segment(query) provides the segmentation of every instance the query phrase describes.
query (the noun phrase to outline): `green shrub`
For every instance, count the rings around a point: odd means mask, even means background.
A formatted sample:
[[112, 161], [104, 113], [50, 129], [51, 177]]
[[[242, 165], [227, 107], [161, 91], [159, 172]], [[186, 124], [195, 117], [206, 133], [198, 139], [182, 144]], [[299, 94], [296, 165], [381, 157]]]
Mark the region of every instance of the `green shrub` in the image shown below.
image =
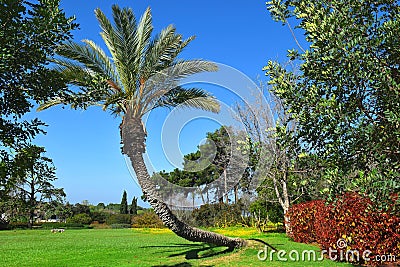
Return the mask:
[[106, 223], [109, 225], [118, 224], [130, 224], [131, 222], [131, 215], [127, 214], [112, 214], [106, 219]]
[[82, 213], [80, 214], [75, 215], [72, 217], [67, 219], [67, 223], [75, 223], [86, 224], [90, 224], [92, 220], [92, 219], [88, 214]]
[[118, 229], [131, 228], [131, 225], [129, 224], [112, 224], [111, 227], [113, 229]]
[[105, 223], [108, 217], [110, 216], [109, 213], [108, 213], [101, 211], [95, 211], [91, 213], [91, 215], [92, 221], [96, 221], [101, 224], [101, 223]]
[[97, 221], [93, 221], [90, 225], [92, 228], [97, 229], [108, 229], [112, 227], [104, 223], [100, 223]]
[[0, 230], [10, 230], [11, 228], [10, 224], [9, 224], [5, 222], [0, 222]]
[[257, 200], [251, 203], [249, 209], [252, 215], [256, 214], [258, 216], [263, 219], [269, 218], [268, 219], [268, 221], [270, 221], [274, 223], [282, 223], [284, 220], [284, 216], [282, 207], [279, 204], [266, 202], [262, 199], [257, 199]]
[[13, 229], [27, 229], [28, 227], [28, 223], [26, 222], [10, 222], [9, 225], [10, 228]]
[[84, 225], [80, 223], [57, 223], [50, 222], [46, 223], [42, 223], [42, 228], [47, 229], [66, 228], [64, 229], [80, 229], [84, 228]]
[[132, 218], [132, 227], [135, 228], [164, 228], [164, 226], [162, 222], [157, 215], [153, 212], [150, 212], [148, 211], [141, 214], [137, 215]]
[[[19, 221], [15, 222], [11, 222], [8, 224], [4, 224], [2, 227], [0, 224], [0, 230], [15, 229], [28, 229], [29, 227], [28, 222], [24, 222]], [[34, 223], [32, 227], [33, 228], [40, 228], [42, 225], [42, 223]], [[2, 228], [3, 227], [5, 228]]]
[[203, 205], [198, 209], [193, 210], [192, 215], [195, 220], [196, 225], [204, 227], [225, 227], [234, 226], [242, 222], [241, 212], [242, 212], [240, 204], [232, 204], [219, 203], [215, 204], [207, 204]]

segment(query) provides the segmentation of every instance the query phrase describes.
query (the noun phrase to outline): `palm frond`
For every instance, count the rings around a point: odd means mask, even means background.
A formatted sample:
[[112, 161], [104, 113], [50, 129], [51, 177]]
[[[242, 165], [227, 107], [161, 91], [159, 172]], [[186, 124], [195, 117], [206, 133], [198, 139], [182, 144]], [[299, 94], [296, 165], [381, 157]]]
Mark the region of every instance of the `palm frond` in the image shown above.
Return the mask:
[[57, 71], [60, 72], [66, 81], [70, 84], [80, 86], [86, 86], [91, 82], [92, 78], [92, 72], [91, 72], [86, 68], [80, 64], [75, 61], [67, 60], [69, 59], [62, 59], [56, 58], [58, 59], [53, 59], [51, 60], [52, 62], [58, 64], [53, 68]]
[[86, 108], [90, 105], [98, 105], [110, 110], [115, 114], [125, 112], [130, 105], [134, 111], [134, 116], [141, 117], [150, 110], [157, 107], [187, 107], [198, 108], [215, 112], [219, 112], [219, 105], [215, 98], [204, 91], [196, 88], [185, 89], [179, 86], [181, 79], [193, 74], [206, 71], [215, 71], [219, 68], [214, 63], [202, 60], [177, 60], [178, 55], [195, 37], [190, 37], [184, 41], [182, 35], [176, 33], [175, 27], [171, 25], [164, 29], [152, 39], [153, 28], [151, 11], [148, 7], [138, 22], [131, 8], [120, 8], [116, 5], [112, 5], [113, 22], [111, 22], [99, 8], [94, 11], [102, 30], [101, 35], [111, 54], [111, 59], [97, 44], [89, 40], [83, 40], [84, 44], [69, 42], [59, 47], [56, 52], [63, 57], [52, 60], [57, 64], [56, 70], [63, 74], [64, 78], [72, 85], [78, 86], [79, 90], [71, 91], [57, 98], [51, 99], [39, 107], [39, 111], [58, 104], [69, 104], [73, 108]]
[[171, 25], [167, 26], [169, 27], [163, 29], [160, 34], [156, 35], [150, 43], [145, 52], [143, 66], [141, 70], [142, 74], [139, 76], [147, 78], [151, 75], [154, 70], [159, 68], [160, 64], [164, 61], [169, 59], [168, 51], [176, 48], [180, 41], [180, 36], [175, 34], [176, 29]]
[[40, 104], [38, 108], [37, 107], [37, 111], [42, 111], [54, 106], [65, 103], [64, 102], [63, 99], [62, 99], [60, 97], [54, 98]]
[[116, 80], [115, 70], [113, 65], [102, 49], [89, 40], [82, 41], [87, 45], [83, 45], [73, 42], [68, 42], [58, 47], [56, 51], [59, 55], [69, 59], [74, 60], [82, 64], [88, 69], [103, 76], [106, 79], [111, 79]]
[[165, 68], [171, 65], [171, 64], [179, 53], [189, 42], [196, 37], [193, 36], [184, 41], [182, 39], [182, 35], [174, 33], [176, 29], [170, 24], [168, 27], [162, 30], [160, 34], [155, 37], [149, 45], [144, 56], [144, 63], [142, 67], [140, 76], [145, 78], [146, 80], [152, 75], [156, 72]]
[[[126, 109], [123, 105], [126, 99], [126, 93], [125, 93], [121, 91], [110, 96], [104, 101], [103, 106], [103, 110], [109, 109], [114, 110], [117, 108], [120, 112], [124, 111], [125, 113]], [[116, 113], [118, 112], [113, 112]]]
[[[139, 66], [143, 66], [144, 61], [145, 49], [149, 46], [153, 29], [152, 22], [152, 18], [151, 11], [150, 7], [148, 7], [142, 16], [140, 20], [138, 25], [137, 30], [135, 37], [135, 43], [137, 44], [135, 54], [136, 56], [135, 61], [135, 65], [139, 67]], [[139, 79], [141, 78], [140, 76]]]
[[186, 61], [180, 61], [174, 64], [167, 68], [163, 69], [159, 71], [148, 79], [145, 84], [143, 96], [144, 99], [153, 98], [152, 95], [157, 91], [163, 90], [166, 92], [178, 86], [178, 82], [182, 79], [190, 75], [203, 72], [218, 71], [218, 66], [214, 63], [209, 61], [201, 60], [188, 60]]
[[121, 87], [119, 84], [118, 74], [117, 76], [115, 65], [101, 48], [91, 40], [86, 39], [82, 41], [87, 44], [93, 54], [93, 56], [98, 62], [100, 67], [102, 67], [103, 71], [103, 75], [107, 76], [112, 80], [114, 84], [119, 85], [117, 86]]
[[218, 71], [218, 66], [214, 63], [209, 61], [203, 60], [180, 60], [172, 64], [166, 69], [161, 72], [163, 72], [173, 76], [176, 79], [182, 79], [189, 76], [197, 73], [206, 72], [213, 72]]
[[54, 69], [61, 73], [64, 78], [68, 84], [78, 86], [86, 91], [89, 90], [93, 91], [96, 90], [100, 92], [105, 96], [108, 96], [120, 91], [113, 81], [109, 80], [105, 80], [101, 75], [97, 74], [84, 66], [82, 64], [78, 64], [76, 61], [72, 61], [67, 59], [54, 59], [51, 61], [57, 64], [57, 65]]
[[158, 72], [147, 80], [143, 89], [143, 94], [139, 96], [133, 96], [139, 102], [143, 104], [139, 107], [137, 113], [146, 112], [154, 106], [156, 102], [170, 91], [179, 86], [178, 82], [189, 75], [206, 71], [215, 71], [219, 68], [215, 63], [207, 61], [201, 60], [191, 60], [187, 61], [180, 61], [168, 68], [162, 70]]
[[[42, 102], [36, 110], [41, 111], [53, 106], [62, 104], [65, 105], [70, 105], [72, 109], [85, 109], [91, 106], [99, 106], [104, 107], [104, 99], [107, 99], [109, 96], [106, 90], [97, 89], [89, 88], [85, 87], [80, 89], [82, 90], [78, 92], [69, 91], [65, 92], [61, 95], [47, 100]], [[104, 95], [107, 94], [107, 96]]]
[[170, 66], [170, 65], [188, 44], [196, 38], [195, 36], [192, 36], [188, 38], [180, 43], [179, 47], [176, 49], [169, 55], [170, 59], [168, 62], [168, 60], [164, 62], [164, 66], [162, 67], [166, 67]]
[[117, 53], [116, 48], [118, 47], [117, 44], [117, 37], [110, 21], [105, 15], [98, 7], [96, 10], [95, 8], [95, 15], [99, 23], [102, 30], [101, 35], [112, 56], [115, 59], [117, 57]]
[[136, 52], [138, 44], [136, 36], [138, 32], [138, 27], [136, 22], [136, 18], [131, 8], [126, 8], [120, 9], [117, 5], [113, 5], [112, 9], [113, 11], [113, 17], [115, 26], [113, 28], [115, 38], [115, 46], [116, 54], [114, 58], [122, 83], [127, 90], [131, 90], [136, 87], [136, 81], [137, 79], [136, 74], [138, 71], [137, 58], [139, 57]]
[[186, 108], [196, 108], [217, 113], [220, 111], [220, 107], [219, 103], [214, 96], [212, 96], [207, 92], [201, 89], [197, 88], [184, 88], [179, 86], [171, 90], [170, 90], [156, 101], [153, 107], [150, 107], [150, 110], [160, 107], [166, 107], [173, 108], [171, 107]]

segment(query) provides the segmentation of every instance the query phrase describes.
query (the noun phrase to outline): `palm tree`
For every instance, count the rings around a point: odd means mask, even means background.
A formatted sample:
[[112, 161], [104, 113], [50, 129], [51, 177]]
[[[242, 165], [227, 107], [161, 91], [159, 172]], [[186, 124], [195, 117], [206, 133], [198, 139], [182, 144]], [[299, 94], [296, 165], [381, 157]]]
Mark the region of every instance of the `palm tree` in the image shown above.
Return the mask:
[[151, 110], [159, 107], [198, 108], [213, 112], [219, 112], [219, 105], [216, 99], [200, 88], [183, 88], [177, 84], [181, 79], [193, 74], [206, 71], [217, 71], [217, 66], [213, 63], [202, 60], [190, 60], [176, 59], [179, 54], [194, 37], [183, 40], [182, 35], [175, 33], [175, 28], [171, 25], [162, 30], [159, 34], [152, 38], [153, 29], [151, 11], [149, 7], [138, 22], [131, 8], [120, 8], [113, 4], [112, 11], [114, 23], [113, 25], [99, 8], [94, 11], [102, 29], [101, 35], [111, 54], [111, 58], [97, 45], [92, 41], [83, 39], [84, 45], [72, 42], [63, 44], [56, 51], [60, 58], [53, 61], [57, 64], [56, 69], [64, 76], [68, 84], [73, 85], [72, 89], [61, 96], [50, 99], [38, 108], [42, 110], [58, 104], [70, 104], [72, 108], [86, 108], [92, 105], [99, 105], [117, 115], [122, 117], [120, 128], [122, 143], [122, 153], [127, 155], [130, 159], [140, 185], [144, 194], [156, 213], [167, 227], [179, 236], [191, 241], [204, 242], [232, 248], [244, 246], [246, 242], [239, 238], [230, 238], [211, 232], [201, 230], [188, 225], [177, 218], [158, 194], [154, 182], [149, 175], [143, 159], [145, 149], [146, 131], [142, 122], [142, 117]]

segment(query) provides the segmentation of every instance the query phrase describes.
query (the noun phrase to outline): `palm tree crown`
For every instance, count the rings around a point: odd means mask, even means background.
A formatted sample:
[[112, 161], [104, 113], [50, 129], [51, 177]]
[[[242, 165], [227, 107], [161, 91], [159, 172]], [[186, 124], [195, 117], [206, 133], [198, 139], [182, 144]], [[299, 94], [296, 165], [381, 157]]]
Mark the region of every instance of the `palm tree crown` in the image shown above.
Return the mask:
[[50, 100], [40, 106], [39, 111], [58, 104], [70, 104], [74, 108], [85, 108], [91, 105], [99, 105], [117, 114], [126, 114], [129, 109], [133, 117], [140, 118], [149, 111], [158, 107], [193, 107], [215, 112], [219, 112], [219, 105], [216, 99], [200, 88], [182, 88], [178, 83], [181, 79], [193, 74], [205, 71], [217, 71], [217, 66], [213, 63], [202, 60], [189, 60], [177, 59], [178, 54], [194, 39], [194, 35], [183, 41], [182, 35], [176, 33], [175, 27], [170, 25], [164, 29], [157, 35], [152, 37], [153, 29], [151, 11], [148, 7], [138, 22], [131, 8], [122, 8], [112, 5], [113, 25], [99, 8], [95, 10], [95, 14], [100, 24], [102, 30], [101, 35], [112, 57], [110, 57], [96, 44], [90, 40], [83, 40], [83, 44], [69, 42], [58, 47], [57, 52], [62, 58], [52, 60], [57, 64], [57, 70], [61, 72], [69, 84], [78, 86], [80, 90], [70, 90], [63, 95]]

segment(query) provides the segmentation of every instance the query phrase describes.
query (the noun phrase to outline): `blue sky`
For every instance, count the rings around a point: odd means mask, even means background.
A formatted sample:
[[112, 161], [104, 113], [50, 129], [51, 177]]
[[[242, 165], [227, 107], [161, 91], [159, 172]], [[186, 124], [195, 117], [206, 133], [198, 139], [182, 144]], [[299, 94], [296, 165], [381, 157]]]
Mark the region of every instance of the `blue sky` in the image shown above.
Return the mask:
[[[272, 20], [263, 1], [213, 1], [209, 0], [197, 1], [172, 0], [166, 1], [153, 0], [129, 1], [83, 1], [61, 0], [61, 6], [68, 16], [75, 15], [81, 29], [74, 32], [74, 40], [91, 39], [106, 49], [99, 34], [100, 30], [93, 10], [98, 7], [111, 19], [111, 6], [114, 2], [122, 7], [131, 6], [138, 18], [149, 5], [152, 9], [154, 29], [155, 34], [170, 24], [174, 24], [179, 32], [185, 37], [196, 35], [197, 37], [180, 56], [187, 59], [206, 59], [231, 66], [254, 80], [260, 79], [265, 80], [262, 68], [269, 59], [284, 61], [287, 50], [296, 46], [288, 28]], [[52, 158], [57, 169], [58, 180], [55, 185], [64, 188], [67, 194], [67, 200], [73, 203], [87, 200], [91, 203], [106, 202], [120, 203], [123, 190], [128, 191], [128, 202], [134, 196], [141, 196], [142, 192], [131, 176], [120, 149], [119, 124], [121, 118], [116, 118], [98, 108], [90, 108], [86, 111], [56, 107], [39, 113], [34, 112], [28, 116], [39, 118], [49, 125], [46, 129], [47, 135], [38, 137], [35, 142], [46, 147], [47, 155]], [[160, 139], [163, 124], [168, 115], [168, 110], [163, 110], [150, 114], [147, 130], [155, 135], [149, 135], [147, 148], [150, 161], [156, 170], [173, 168], [163, 155], [163, 148]], [[205, 116], [192, 120], [186, 124], [180, 132], [178, 140], [182, 154], [194, 151], [207, 132], [217, 128], [219, 124]], [[220, 87], [208, 84], [203, 86], [227, 105], [232, 103], [233, 99], [229, 92]], [[234, 80], [234, 75], [226, 78]]]

